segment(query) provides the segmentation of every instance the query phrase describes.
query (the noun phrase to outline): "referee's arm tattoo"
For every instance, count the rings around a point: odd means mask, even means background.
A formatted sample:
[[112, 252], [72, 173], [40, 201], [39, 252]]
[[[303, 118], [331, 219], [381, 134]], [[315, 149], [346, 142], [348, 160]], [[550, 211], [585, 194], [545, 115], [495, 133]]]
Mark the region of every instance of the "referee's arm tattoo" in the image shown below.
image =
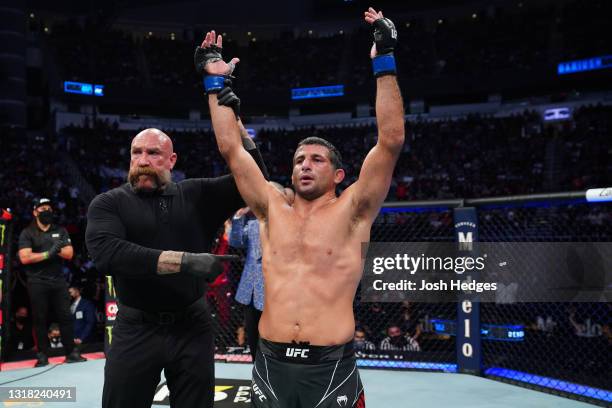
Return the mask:
[[184, 252], [170, 251], [163, 251], [160, 255], [158, 261], [157, 270], [157, 274], [162, 275], [168, 274], [172, 274], [180, 272], [181, 266], [182, 257]]

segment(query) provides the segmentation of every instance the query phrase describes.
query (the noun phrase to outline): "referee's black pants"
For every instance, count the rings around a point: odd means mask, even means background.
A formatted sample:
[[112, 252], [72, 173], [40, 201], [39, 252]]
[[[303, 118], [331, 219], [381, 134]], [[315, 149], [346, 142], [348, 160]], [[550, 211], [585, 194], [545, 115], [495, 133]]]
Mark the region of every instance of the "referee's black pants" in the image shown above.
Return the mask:
[[116, 321], [112, 331], [112, 338], [106, 358], [102, 407], [107, 408], [150, 408], [159, 382], [162, 368], [166, 377], [171, 407], [176, 408], [212, 408], [214, 397], [214, 337], [209, 310], [203, 298], [176, 315], [143, 312], [120, 304]]
[[70, 311], [70, 298], [67, 284], [63, 279], [60, 281], [51, 281], [47, 282], [30, 280], [28, 284], [33, 320], [37, 341], [38, 351], [47, 354], [49, 347], [48, 329], [49, 327], [49, 314], [51, 308], [59, 324], [62, 342], [65, 351], [67, 355], [71, 353], [74, 348], [74, 330], [72, 317]]

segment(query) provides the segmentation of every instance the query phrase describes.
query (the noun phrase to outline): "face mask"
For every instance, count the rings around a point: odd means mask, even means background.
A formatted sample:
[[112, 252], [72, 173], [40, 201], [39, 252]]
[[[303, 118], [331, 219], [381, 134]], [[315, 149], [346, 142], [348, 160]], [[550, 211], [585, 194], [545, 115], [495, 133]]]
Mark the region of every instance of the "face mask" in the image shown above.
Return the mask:
[[365, 340], [361, 339], [357, 339], [359, 340], [354, 340], [354, 344], [355, 348], [360, 349], [365, 347]]
[[398, 336], [391, 336], [390, 339], [391, 343], [397, 346], [402, 345], [403, 345], [404, 341], [404, 337], [400, 335], [396, 335]]
[[24, 323], [27, 319], [27, 317], [25, 316], [16, 316], [16, 321], [19, 323]]
[[50, 338], [50, 341], [54, 344], [58, 344], [60, 342], [60, 338], [55, 336], [54, 336]]
[[38, 218], [41, 224], [45, 225], [49, 225], [52, 223], [53, 219], [53, 213], [50, 211], [42, 211], [44, 212], [40, 212]]

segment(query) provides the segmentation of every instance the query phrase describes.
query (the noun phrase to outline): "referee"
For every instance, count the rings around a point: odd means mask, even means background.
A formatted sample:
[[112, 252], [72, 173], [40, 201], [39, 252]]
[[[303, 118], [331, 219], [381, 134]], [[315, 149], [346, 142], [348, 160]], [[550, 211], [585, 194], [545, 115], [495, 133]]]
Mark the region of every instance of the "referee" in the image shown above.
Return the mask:
[[[171, 139], [159, 129], [145, 129], [132, 139], [128, 183], [97, 196], [89, 206], [86, 240], [89, 251], [99, 271], [112, 276], [119, 303], [119, 310], [106, 362], [102, 406], [106, 408], [127, 408], [150, 407], [163, 369], [170, 393], [171, 407], [212, 407], [214, 394], [214, 336], [209, 309], [204, 298], [206, 283], [214, 280], [223, 270], [222, 257], [209, 254], [216, 232], [234, 212], [244, 205], [232, 176], [187, 179], [177, 183], [171, 181], [171, 171], [177, 160]], [[263, 160], [241, 124], [244, 144], [264, 172]]]
[[62, 340], [67, 355], [66, 363], [85, 361], [74, 346], [73, 325], [71, 316], [67, 282], [62, 274], [62, 260], [70, 260], [73, 256], [73, 249], [68, 233], [64, 228], [53, 223], [53, 208], [50, 198], [41, 198], [34, 201], [33, 212], [34, 219], [31, 224], [22, 231], [19, 238], [18, 251], [19, 260], [25, 267], [33, 315], [34, 324], [38, 347], [36, 367], [48, 365], [48, 339], [47, 334], [49, 310], [51, 307], [60, 325]]

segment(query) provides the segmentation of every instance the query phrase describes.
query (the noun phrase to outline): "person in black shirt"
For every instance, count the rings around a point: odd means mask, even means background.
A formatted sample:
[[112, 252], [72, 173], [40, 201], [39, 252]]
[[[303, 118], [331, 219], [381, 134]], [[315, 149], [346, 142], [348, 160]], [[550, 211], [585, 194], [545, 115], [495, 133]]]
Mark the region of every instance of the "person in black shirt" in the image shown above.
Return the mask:
[[48, 365], [48, 355], [47, 322], [49, 314], [49, 307], [51, 307], [60, 325], [67, 355], [66, 363], [85, 361], [74, 347], [72, 322], [68, 292], [68, 285], [62, 274], [62, 260], [71, 260], [74, 252], [68, 233], [64, 228], [53, 223], [53, 210], [50, 199], [41, 198], [34, 201], [33, 213], [34, 219], [32, 223], [20, 233], [18, 256], [25, 268], [28, 279], [28, 286], [39, 353], [37, 355], [37, 367]]
[[9, 349], [11, 353], [31, 350], [34, 346], [34, 342], [32, 334], [32, 326], [28, 319], [28, 310], [26, 306], [21, 306], [16, 309], [14, 321], [12, 324], [9, 340]]
[[[220, 260], [225, 258], [209, 254], [215, 235], [226, 219], [244, 205], [231, 174], [216, 178], [187, 179], [177, 183], [171, 182], [171, 172], [177, 160], [171, 139], [159, 129], [145, 129], [132, 140], [128, 183], [95, 197], [89, 207], [86, 234], [87, 247], [99, 271], [112, 277], [120, 305], [106, 362], [102, 407], [123, 408], [150, 407], [163, 368], [170, 394], [170, 402], [172, 407], [212, 407], [214, 396], [214, 341], [210, 314], [204, 298], [206, 283], [214, 280], [223, 270]], [[253, 142], [241, 125], [244, 145], [265, 172], [262, 159]]]

